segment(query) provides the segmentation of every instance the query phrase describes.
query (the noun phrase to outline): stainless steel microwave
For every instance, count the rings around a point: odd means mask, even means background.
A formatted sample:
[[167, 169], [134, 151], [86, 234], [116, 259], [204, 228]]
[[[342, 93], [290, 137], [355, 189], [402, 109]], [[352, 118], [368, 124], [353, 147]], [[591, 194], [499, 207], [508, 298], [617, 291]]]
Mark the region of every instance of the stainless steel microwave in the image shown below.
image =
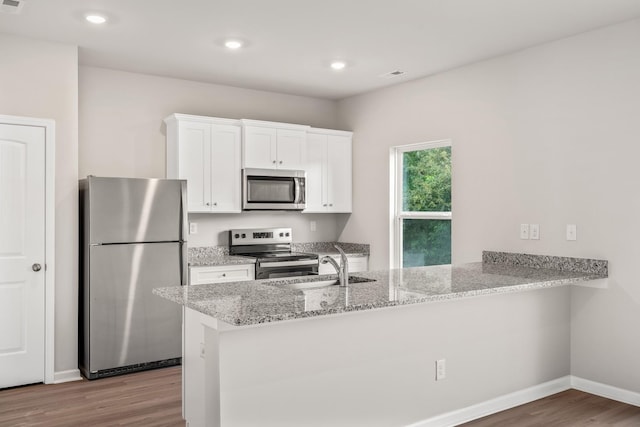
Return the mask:
[[306, 192], [305, 187], [306, 175], [305, 171], [299, 170], [279, 170], [247, 168], [243, 170], [243, 210], [301, 210], [305, 209]]

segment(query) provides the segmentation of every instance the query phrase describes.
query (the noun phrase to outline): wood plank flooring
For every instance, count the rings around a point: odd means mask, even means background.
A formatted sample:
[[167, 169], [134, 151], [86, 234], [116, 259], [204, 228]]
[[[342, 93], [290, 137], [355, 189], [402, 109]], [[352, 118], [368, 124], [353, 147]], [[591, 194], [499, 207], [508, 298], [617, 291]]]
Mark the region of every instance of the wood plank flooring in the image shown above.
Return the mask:
[[43, 426], [50, 427], [79, 427], [130, 426], [185, 427], [181, 414], [181, 367], [177, 366], [90, 381], [86, 380], [53, 385], [40, 384], [0, 390], [0, 427], [9, 427]]
[[548, 397], [470, 422], [461, 425], [465, 427], [566, 427], [596, 427], [605, 426], [628, 427], [640, 427], [640, 407], [630, 405], [571, 389]]
[[[0, 390], [0, 427], [29, 427], [33, 426], [60, 427], [102, 427], [106, 426], [179, 427], [186, 426], [181, 417], [181, 367], [166, 368], [91, 381], [79, 381], [56, 385], [36, 385]], [[597, 427], [603, 426], [640, 427], [640, 408], [574, 390], [570, 390], [464, 424], [464, 427]]]

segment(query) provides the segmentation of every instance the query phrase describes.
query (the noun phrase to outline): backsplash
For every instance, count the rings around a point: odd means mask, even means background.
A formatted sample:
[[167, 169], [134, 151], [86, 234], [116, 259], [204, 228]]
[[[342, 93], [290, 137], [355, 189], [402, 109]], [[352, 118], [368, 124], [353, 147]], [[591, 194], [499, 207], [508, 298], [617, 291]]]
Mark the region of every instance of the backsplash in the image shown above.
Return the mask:
[[[339, 253], [334, 247], [335, 243], [346, 252], [350, 254], [370, 254], [370, 244], [364, 244], [337, 242], [308, 242], [306, 243], [291, 243], [291, 250], [295, 252]], [[226, 246], [214, 246], [192, 247], [188, 247], [188, 261], [190, 265], [197, 265], [204, 261], [219, 258], [225, 257], [229, 255], [229, 248]]]
[[292, 243], [291, 246], [292, 251], [299, 252], [338, 253], [334, 246], [337, 245], [346, 252], [352, 254], [370, 254], [370, 245], [368, 244], [349, 243], [341, 242], [307, 242], [303, 243]]
[[559, 270], [566, 271], [590, 273], [608, 276], [608, 261], [593, 259], [564, 257], [518, 253], [483, 251], [482, 259], [483, 263], [502, 264], [533, 268]]

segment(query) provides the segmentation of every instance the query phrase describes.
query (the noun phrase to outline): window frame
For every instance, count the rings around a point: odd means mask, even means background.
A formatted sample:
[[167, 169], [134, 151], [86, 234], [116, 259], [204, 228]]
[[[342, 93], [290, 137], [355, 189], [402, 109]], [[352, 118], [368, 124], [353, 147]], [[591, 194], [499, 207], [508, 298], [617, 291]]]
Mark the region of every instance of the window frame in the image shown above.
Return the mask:
[[453, 147], [452, 140], [446, 139], [396, 146], [392, 147], [390, 151], [390, 232], [390, 259], [389, 261], [391, 268], [402, 268], [403, 260], [403, 247], [402, 224], [404, 219], [448, 220], [452, 221], [452, 212], [429, 212], [403, 211], [403, 154], [407, 152], [447, 147]]

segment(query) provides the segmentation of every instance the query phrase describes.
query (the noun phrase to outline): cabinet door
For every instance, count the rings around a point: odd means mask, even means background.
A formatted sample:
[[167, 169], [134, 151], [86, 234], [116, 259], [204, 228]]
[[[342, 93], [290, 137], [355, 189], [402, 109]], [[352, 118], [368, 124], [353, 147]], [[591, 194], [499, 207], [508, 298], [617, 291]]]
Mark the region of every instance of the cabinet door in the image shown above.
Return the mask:
[[306, 160], [304, 169], [306, 170], [306, 208], [303, 212], [326, 212], [327, 208], [326, 181], [326, 165], [327, 135], [313, 134], [311, 133], [307, 135], [306, 150]]
[[338, 136], [333, 136], [329, 135], [327, 141], [327, 200], [329, 212], [352, 212], [352, 146], [350, 137]]
[[227, 125], [212, 125], [211, 150], [211, 207], [213, 212], [241, 212], [241, 153], [240, 130], [239, 126]]
[[243, 167], [248, 168], [259, 168], [274, 169], [277, 167], [276, 162], [277, 129], [273, 128], [250, 126], [244, 127], [243, 150]]
[[304, 157], [306, 141], [306, 132], [298, 130], [278, 129], [277, 132], [277, 168], [291, 170], [300, 170], [304, 169]]
[[180, 122], [178, 134], [178, 153], [179, 158], [178, 173], [178, 178], [187, 180], [187, 186], [188, 212], [209, 212], [211, 203], [211, 177], [210, 173], [211, 169], [211, 125], [204, 123], [198, 123]]

